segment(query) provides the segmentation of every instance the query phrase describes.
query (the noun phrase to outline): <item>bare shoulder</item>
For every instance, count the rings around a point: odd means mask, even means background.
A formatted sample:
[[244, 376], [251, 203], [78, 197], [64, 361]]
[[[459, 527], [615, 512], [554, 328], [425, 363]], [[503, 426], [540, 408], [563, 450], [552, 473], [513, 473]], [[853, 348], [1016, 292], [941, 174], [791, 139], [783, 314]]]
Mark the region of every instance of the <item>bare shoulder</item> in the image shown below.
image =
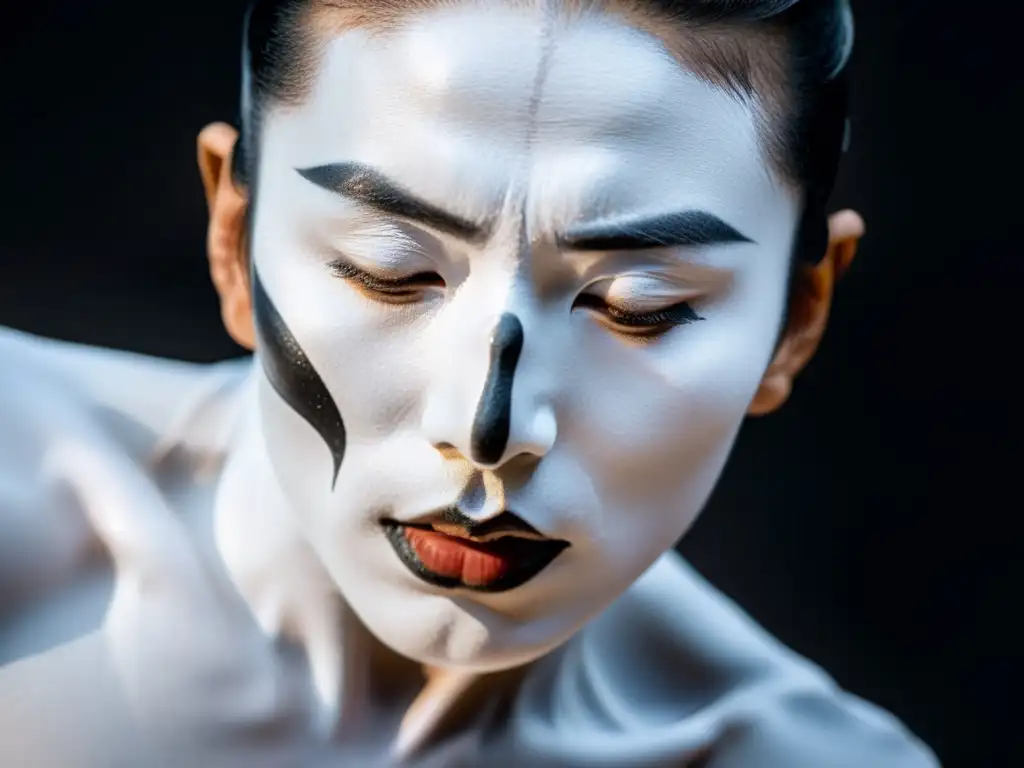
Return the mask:
[[583, 632], [590, 672], [614, 687], [619, 701], [664, 723], [700, 722], [705, 731], [716, 735], [702, 750], [707, 768], [755, 765], [765, 768], [841, 768], [870, 765], [879, 768], [935, 768], [939, 765], [933, 753], [891, 714], [842, 690], [824, 671], [780, 643], [672, 551], [652, 567], [625, 595]]
[[0, 384], [3, 390], [39, 386], [48, 395], [58, 392], [80, 408], [90, 410], [95, 418], [105, 419], [109, 428], [134, 428], [159, 436], [172, 429], [175, 421], [195, 397], [221, 382], [243, 376], [247, 361], [232, 361], [209, 365], [164, 359], [130, 352], [54, 340], [0, 327]]
[[[21, 628], [54, 624], [37, 611], [66, 586], [73, 609], [59, 615], [80, 616], [82, 606], [101, 601], [104, 588], [96, 580], [103, 549], [76, 499], [59, 477], [48, 471], [48, 459], [68, 441], [95, 447], [96, 451], [117, 452], [150, 471], [159, 445], [188, 432], [188, 415], [194, 412], [201, 423], [210, 423], [208, 403], [245, 373], [238, 365], [196, 365], [48, 340], [0, 327], [0, 666], [27, 649]], [[81, 627], [87, 627], [94, 617], [81, 615]], [[82, 597], [82, 589], [98, 595], [95, 599]], [[72, 632], [49, 632], [55, 640]]]

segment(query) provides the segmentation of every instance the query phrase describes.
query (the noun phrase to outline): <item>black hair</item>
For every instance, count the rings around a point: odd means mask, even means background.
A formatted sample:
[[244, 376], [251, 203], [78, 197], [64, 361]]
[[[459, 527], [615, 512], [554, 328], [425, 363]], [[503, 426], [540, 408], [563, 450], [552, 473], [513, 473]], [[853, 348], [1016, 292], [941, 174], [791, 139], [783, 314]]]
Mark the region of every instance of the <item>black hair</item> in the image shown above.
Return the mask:
[[[259, 144], [264, 113], [270, 104], [289, 101], [296, 90], [296, 76], [301, 68], [296, 65], [305, 59], [307, 52], [303, 47], [308, 38], [302, 23], [302, 13], [310, 0], [251, 0], [245, 14], [243, 25], [241, 80], [241, 95], [239, 109], [239, 138], [232, 156], [232, 173], [236, 184], [250, 188], [250, 194], [255, 192]], [[250, 198], [250, 211], [254, 207]]]
[[[632, 6], [668, 22], [676, 22], [694, 28], [698, 36], [702, 25], [729, 26], [781, 32], [786, 39], [788, 111], [768, 127], [779, 149], [786, 172], [804, 191], [804, 208], [796, 241], [796, 261], [816, 263], [824, 255], [827, 243], [827, 204], [834, 185], [839, 161], [849, 139], [847, 112], [848, 92], [846, 66], [853, 43], [853, 21], [848, 0], [633, 0]], [[243, 44], [240, 138], [234, 154], [232, 170], [237, 184], [250, 188], [250, 215], [254, 206], [260, 130], [267, 106], [295, 101], [313, 77], [309, 53], [313, 39], [304, 15], [313, 0], [253, 0], [246, 14]], [[744, 90], [752, 90], [743, 73], [725, 72], [730, 79], [738, 77]], [[367, 12], [383, 0], [364, 0]], [[351, 0], [345, 7], [355, 7], [361, 0]], [[388, 0], [389, 9], [395, 6], [394, 0]]]

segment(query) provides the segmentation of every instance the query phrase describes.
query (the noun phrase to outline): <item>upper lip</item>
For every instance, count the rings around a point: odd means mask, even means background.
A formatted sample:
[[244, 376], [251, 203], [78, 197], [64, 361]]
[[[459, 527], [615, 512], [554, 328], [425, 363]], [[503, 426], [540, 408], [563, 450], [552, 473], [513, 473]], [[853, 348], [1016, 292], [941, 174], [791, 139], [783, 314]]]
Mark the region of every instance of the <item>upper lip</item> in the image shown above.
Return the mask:
[[557, 541], [546, 536], [514, 513], [508, 510], [503, 511], [497, 515], [482, 522], [474, 520], [456, 507], [452, 506], [444, 509], [438, 510], [410, 521], [402, 522], [386, 519], [386, 523], [422, 528], [429, 528], [452, 537], [463, 538], [479, 542], [486, 542], [507, 536], [551, 542]]

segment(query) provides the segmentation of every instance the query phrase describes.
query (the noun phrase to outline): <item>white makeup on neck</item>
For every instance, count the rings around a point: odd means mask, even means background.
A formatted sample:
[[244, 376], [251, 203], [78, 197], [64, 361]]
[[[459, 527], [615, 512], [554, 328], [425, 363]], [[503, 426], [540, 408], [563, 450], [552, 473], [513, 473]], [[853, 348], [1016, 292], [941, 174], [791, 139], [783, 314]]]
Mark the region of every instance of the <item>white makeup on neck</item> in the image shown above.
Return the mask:
[[[552, 25], [534, 10], [466, 8], [427, 12], [385, 36], [349, 31], [329, 44], [314, 91], [302, 106], [270, 110], [263, 130], [253, 247], [263, 377], [258, 399], [267, 454], [295, 520], [355, 613], [381, 641], [411, 659], [452, 668], [494, 670], [527, 662], [560, 644], [631, 585], [693, 522], [714, 486], [771, 355], [782, 317], [799, 197], [770, 174], [749, 106], [682, 69], [656, 40], [608, 17]], [[405, 523], [444, 522], [439, 512], [455, 507], [446, 520], [519, 524], [500, 544], [483, 524], [471, 546]]]

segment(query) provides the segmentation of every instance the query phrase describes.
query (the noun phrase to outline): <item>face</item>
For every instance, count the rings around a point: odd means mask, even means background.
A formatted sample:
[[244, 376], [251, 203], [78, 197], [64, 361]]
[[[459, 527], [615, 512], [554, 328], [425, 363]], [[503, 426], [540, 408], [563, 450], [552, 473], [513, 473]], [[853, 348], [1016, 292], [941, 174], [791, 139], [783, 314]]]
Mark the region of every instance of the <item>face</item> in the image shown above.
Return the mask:
[[297, 519], [352, 608], [383, 642], [410, 658], [441, 666], [491, 670], [523, 663], [556, 647], [617, 597], [687, 530], [708, 498], [772, 356], [783, 311], [799, 199], [768, 170], [750, 107], [681, 68], [654, 39], [611, 19], [592, 19], [545, 29], [529, 11], [435, 11], [383, 37], [350, 31], [329, 44], [314, 91], [301, 107], [274, 109], [265, 123], [252, 248], [265, 449]]

